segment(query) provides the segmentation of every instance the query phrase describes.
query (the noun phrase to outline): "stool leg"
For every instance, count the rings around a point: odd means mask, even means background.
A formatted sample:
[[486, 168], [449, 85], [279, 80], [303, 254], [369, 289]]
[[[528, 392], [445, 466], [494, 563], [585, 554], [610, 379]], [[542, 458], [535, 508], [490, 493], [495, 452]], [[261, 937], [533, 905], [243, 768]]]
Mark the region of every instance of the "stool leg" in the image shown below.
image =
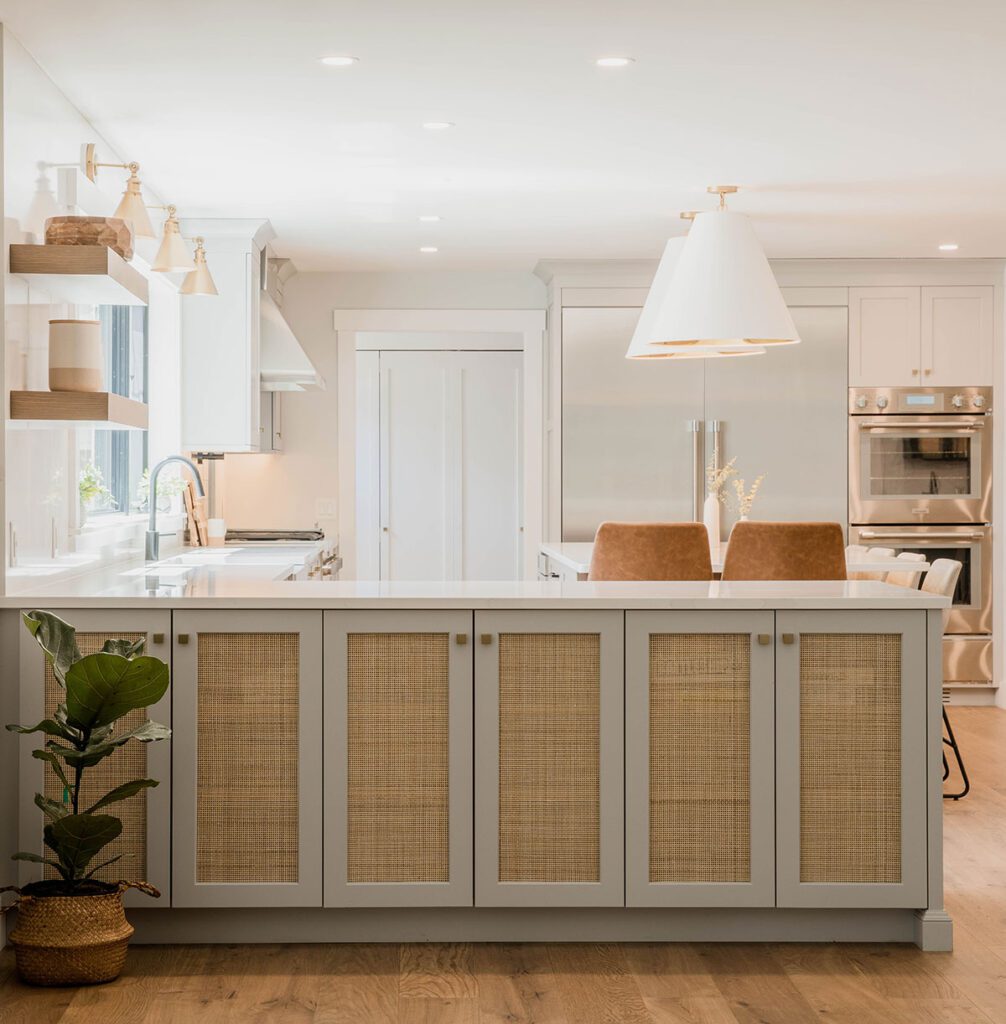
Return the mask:
[[[957, 793], [943, 793], [944, 798], [958, 800], [967, 795], [970, 790], [970, 781], [945, 707], [943, 707], [943, 721], [947, 734], [943, 739], [943, 743], [951, 748], [962, 777], [963, 789]], [[944, 750], [944, 779], [948, 778], [949, 770], [946, 754]]]

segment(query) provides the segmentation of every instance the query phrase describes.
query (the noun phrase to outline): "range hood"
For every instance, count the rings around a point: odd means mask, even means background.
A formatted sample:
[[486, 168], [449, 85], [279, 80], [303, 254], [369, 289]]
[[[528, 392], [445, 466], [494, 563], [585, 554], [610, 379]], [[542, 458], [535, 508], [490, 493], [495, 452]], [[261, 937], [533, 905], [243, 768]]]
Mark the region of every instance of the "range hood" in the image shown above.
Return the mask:
[[291, 391], [324, 390], [325, 382], [304, 351], [278, 306], [268, 292], [262, 290], [260, 296], [260, 369], [261, 391]]

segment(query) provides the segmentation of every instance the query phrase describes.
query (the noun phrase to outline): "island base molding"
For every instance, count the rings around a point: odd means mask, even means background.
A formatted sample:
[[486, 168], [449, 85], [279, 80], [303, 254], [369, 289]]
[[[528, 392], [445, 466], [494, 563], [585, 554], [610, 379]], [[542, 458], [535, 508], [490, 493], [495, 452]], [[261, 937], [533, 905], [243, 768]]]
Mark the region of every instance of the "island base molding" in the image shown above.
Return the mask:
[[366, 909], [321, 908], [279, 909], [228, 908], [224, 909], [131, 910], [128, 918], [136, 930], [132, 942], [147, 944], [208, 943], [495, 942], [911, 942], [926, 950], [945, 951], [952, 949], [952, 922], [947, 914], [899, 909], [744, 909], [722, 908], [641, 909], [380, 908]]

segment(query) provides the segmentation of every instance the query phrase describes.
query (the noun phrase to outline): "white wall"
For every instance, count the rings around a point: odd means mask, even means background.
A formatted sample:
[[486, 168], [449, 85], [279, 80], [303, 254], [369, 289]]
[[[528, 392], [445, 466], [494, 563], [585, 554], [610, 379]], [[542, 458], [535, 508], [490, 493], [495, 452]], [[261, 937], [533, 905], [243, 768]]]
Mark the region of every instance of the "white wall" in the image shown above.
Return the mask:
[[332, 312], [336, 309], [542, 309], [545, 305], [545, 285], [531, 273], [468, 273], [431, 271], [414, 273], [301, 273], [286, 282], [283, 313], [328, 385], [324, 392], [283, 394], [283, 453], [274, 455], [234, 455], [226, 457], [217, 475], [222, 511], [230, 527], [306, 529], [317, 521], [331, 533], [335, 532], [334, 506], [338, 497], [337, 350]]
[[[2, 28], [3, 85], [4, 252], [12, 242], [43, 242], [45, 218], [63, 212], [57, 205], [57, 170], [51, 165], [76, 163], [83, 142], [96, 142], [102, 160], [114, 162], [124, 159], [97, 132], [8, 30]], [[5, 457], [0, 457], [0, 478], [7, 476], [0, 554], [6, 566], [5, 543], [10, 522], [17, 531], [19, 555], [24, 559], [44, 559], [49, 555], [52, 520], [56, 523], [60, 551], [70, 551], [76, 543], [72, 528], [76, 501], [75, 430], [30, 428], [6, 431]], [[47, 389], [48, 319], [58, 317], [93, 314], [93, 307], [70, 307], [19, 277], [6, 274], [3, 371], [4, 419], [8, 413], [10, 389]], [[162, 279], [151, 281], [150, 329], [151, 457], [178, 450], [178, 293]], [[87, 210], [92, 214], [111, 212], [124, 186], [125, 171], [107, 170], [99, 174], [98, 202], [107, 202], [107, 210]], [[161, 201], [147, 189], [148, 204]]]

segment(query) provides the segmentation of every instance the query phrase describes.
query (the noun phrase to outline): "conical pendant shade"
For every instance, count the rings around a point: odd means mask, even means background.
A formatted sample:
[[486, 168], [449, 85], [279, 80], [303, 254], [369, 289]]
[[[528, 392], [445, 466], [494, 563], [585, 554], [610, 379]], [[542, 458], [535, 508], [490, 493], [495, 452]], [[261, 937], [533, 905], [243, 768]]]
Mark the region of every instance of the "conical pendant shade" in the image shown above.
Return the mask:
[[179, 290], [181, 294], [192, 295], [204, 295], [217, 296], [218, 292], [209, 269], [201, 239], [197, 239], [194, 257], [195, 263], [195, 269], [187, 274]]
[[665, 295], [649, 330], [656, 345], [721, 348], [725, 346], [794, 344], [801, 340], [765, 255], [747, 218], [737, 213], [722, 210], [696, 215], [679, 257]]
[[131, 221], [135, 237], [156, 238], [156, 233], [151, 222], [141, 191], [141, 183], [134, 171], [128, 179], [125, 191], [113, 216]]
[[669, 290], [672, 279], [686, 241], [686, 236], [670, 238], [666, 245], [626, 355], [630, 359], [709, 358], [764, 354], [765, 348], [748, 344], [714, 346], [685, 346], [674, 348], [657, 342], [655, 331], [658, 315]]
[[180, 233], [179, 224], [172, 211], [165, 222], [163, 238], [151, 269], [158, 272], [172, 272], [191, 271], [195, 270], [195, 264]]

